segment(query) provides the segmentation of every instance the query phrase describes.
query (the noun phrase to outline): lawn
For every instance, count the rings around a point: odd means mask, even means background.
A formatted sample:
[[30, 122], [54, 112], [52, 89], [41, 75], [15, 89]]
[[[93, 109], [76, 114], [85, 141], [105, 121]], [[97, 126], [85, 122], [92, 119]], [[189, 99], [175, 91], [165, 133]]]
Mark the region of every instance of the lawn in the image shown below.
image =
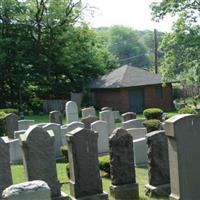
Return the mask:
[[[136, 168], [136, 174], [137, 182], [139, 185], [140, 200], [168, 200], [168, 198], [150, 198], [145, 196], [144, 191], [144, 186], [147, 182], [147, 169], [141, 168]], [[62, 163], [58, 163], [57, 166], [58, 177], [61, 183], [64, 183], [62, 187], [62, 191], [63, 191], [68, 194], [69, 194], [69, 188], [68, 179], [66, 173], [66, 165]], [[14, 184], [26, 181], [24, 174], [24, 169], [22, 165], [14, 165], [12, 166], [12, 170], [13, 180]], [[106, 178], [103, 178], [103, 187], [104, 191], [109, 193], [110, 179]]]
[[[35, 120], [35, 123], [44, 123], [49, 122], [49, 120], [48, 115], [31, 115], [29, 116], [25, 116], [25, 119]], [[171, 117], [177, 114], [177, 112], [175, 111], [171, 112], [166, 112], [167, 116], [170, 117]], [[143, 114], [137, 114], [137, 118], [144, 118]], [[63, 124], [65, 124], [66, 120], [64, 116], [63, 117]], [[120, 125], [120, 124], [121, 123], [117, 124], [117, 127], [121, 126]]]

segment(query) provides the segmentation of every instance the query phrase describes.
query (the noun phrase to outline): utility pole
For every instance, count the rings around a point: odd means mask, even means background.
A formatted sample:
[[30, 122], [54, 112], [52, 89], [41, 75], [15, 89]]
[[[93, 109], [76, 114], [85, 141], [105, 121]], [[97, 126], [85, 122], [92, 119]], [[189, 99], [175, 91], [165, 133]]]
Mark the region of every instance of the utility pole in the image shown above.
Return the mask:
[[158, 30], [154, 29], [154, 46], [155, 44], [154, 48], [155, 52], [154, 50], [155, 58], [155, 72], [157, 75], [158, 71], [158, 46], [157, 35], [157, 31]]

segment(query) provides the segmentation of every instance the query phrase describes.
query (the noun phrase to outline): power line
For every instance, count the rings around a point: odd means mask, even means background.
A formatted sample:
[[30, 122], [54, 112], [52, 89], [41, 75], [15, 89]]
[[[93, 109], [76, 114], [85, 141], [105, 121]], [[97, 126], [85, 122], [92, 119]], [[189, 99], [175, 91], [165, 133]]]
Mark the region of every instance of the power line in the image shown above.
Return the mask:
[[146, 54], [142, 54], [135, 56], [134, 56], [127, 58], [123, 59], [119, 59], [118, 61], [122, 61], [131, 60], [131, 59], [143, 56], [145, 56], [149, 55], [147, 52]]

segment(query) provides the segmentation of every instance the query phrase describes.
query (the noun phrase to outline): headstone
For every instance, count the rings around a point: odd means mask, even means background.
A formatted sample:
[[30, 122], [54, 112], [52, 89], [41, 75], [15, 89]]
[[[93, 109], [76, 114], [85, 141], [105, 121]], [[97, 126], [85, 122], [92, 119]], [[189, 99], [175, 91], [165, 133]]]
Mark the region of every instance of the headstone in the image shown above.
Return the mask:
[[108, 126], [109, 136], [110, 136], [115, 128], [115, 121], [113, 111], [109, 110], [105, 110], [107, 111], [103, 111], [99, 113], [100, 119], [100, 120], [105, 121], [107, 122]]
[[51, 189], [51, 195], [53, 199], [62, 199], [61, 195], [60, 184], [57, 177], [56, 164], [55, 154], [54, 143], [54, 136], [53, 131], [45, 131], [42, 127], [33, 126], [28, 129], [24, 135], [20, 135], [21, 145], [22, 145], [24, 162], [25, 170], [27, 177], [28, 181], [38, 180], [42, 180], [46, 182], [49, 186]]
[[7, 117], [4, 118], [5, 122], [5, 126], [6, 136], [7, 136], [12, 139], [14, 139], [14, 131], [17, 131], [18, 129], [18, 116], [16, 114], [12, 113], [9, 114], [5, 116]]
[[170, 192], [169, 162], [168, 153], [167, 139], [165, 135], [165, 131], [153, 131], [155, 132], [148, 133], [146, 137], [147, 137], [147, 145], [148, 149], [147, 153], [148, 161], [148, 170], [149, 182], [145, 187], [145, 193], [146, 195], [151, 197], [153, 196], [157, 197], [162, 196], [169, 196]]
[[84, 124], [82, 122], [78, 122], [79, 121], [75, 122], [72, 122], [72, 123], [61, 126], [62, 143], [62, 145], [67, 145], [66, 137], [65, 135], [69, 132], [79, 127], [82, 128], [84, 128]]
[[17, 139], [13, 139], [9, 141], [9, 144], [10, 148], [9, 146], [10, 156], [10, 163], [13, 164], [22, 164], [23, 162], [23, 154], [19, 139], [19, 138]]
[[144, 137], [145, 138], [141, 138], [139, 139], [133, 140], [134, 154], [135, 166], [138, 167], [143, 167], [147, 165], [147, 151], [146, 138]]
[[2, 200], [51, 200], [51, 191], [48, 185], [43, 181], [35, 180], [37, 181], [32, 181], [13, 185], [9, 187], [4, 190], [2, 196]]
[[94, 122], [91, 125], [91, 130], [93, 130], [93, 131], [98, 133], [98, 153], [107, 153], [109, 152], [109, 148], [108, 133], [108, 127], [107, 122], [99, 120]]
[[89, 116], [94, 116], [95, 117], [96, 116], [96, 112], [94, 107], [90, 107], [82, 109], [82, 118], [85, 118]]
[[144, 121], [141, 119], [131, 119], [133, 120], [129, 120], [122, 123], [122, 127], [125, 129], [136, 128], [144, 128], [144, 126], [142, 122]]
[[45, 131], [52, 130], [54, 134], [55, 138], [54, 136], [55, 140], [54, 144], [55, 150], [56, 158], [58, 158], [62, 157], [62, 153], [61, 153], [60, 149], [62, 145], [61, 129], [61, 128], [60, 124], [50, 123], [46, 124], [46, 125], [42, 127]]
[[102, 185], [102, 181], [100, 176], [98, 159], [97, 144], [98, 133], [95, 132], [88, 129], [77, 128], [66, 135], [68, 144], [68, 151], [70, 171], [70, 192], [73, 199], [94, 199], [101, 200], [108, 199], [108, 195], [103, 192]]
[[72, 101], [68, 101], [66, 104], [66, 122], [67, 124], [75, 121], [79, 121], [78, 110], [77, 104], [76, 103]]
[[136, 119], [136, 113], [132, 112], [127, 112], [123, 114], [122, 115], [122, 121], [125, 121], [123, 122], [128, 121], [134, 119]]
[[165, 129], [168, 142], [169, 161], [170, 171], [170, 181], [171, 189], [170, 200], [195, 200], [200, 199], [200, 191], [199, 187], [200, 181], [199, 171], [200, 167], [199, 152], [200, 142], [199, 144], [200, 138], [200, 133], [199, 135], [200, 127], [200, 115], [177, 115], [165, 121]]
[[124, 129], [115, 129], [115, 130], [109, 139], [110, 151], [110, 157], [111, 163], [110, 161], [111, 171], [111, 181], [112, 185], [110, 187], [110, 192], [111, 196], [115, 199], [137, 199], [139, 198], [139, 194], [138, 185], [136, 182], [135, 175], [134, 158], [133, 149], [133, 140], [131, 135]]
[[103, 107], [102, 106], [101, 111], [107, 111], [108, 110], [112, 111], [112, 107]]
[[134, 140], [146, 137], [147, 131], [147, 129], [145, 128], [129, 128], [131, 129], [126, 129], [128, 132], [133, 138], [133, 140]]
[[87, 116], [89, 117], [82, 118], [81, 121], [84, 125], [84, 126], [86, 129], [90, 129], [91, 127], [91, 123], [92, 123], [98, 120], [99, 119], [95, 116]]
[[118, 111], [113, 111], [115, 122], [117, 120], [121, 120], [120, 112]]
[[31, 126], [35, 124], [35, 120], [19, 120], [18, 123], [18, 130], [26, 130]]
[[0, 172], [0, 197], [2, 193], [4, 189], [5, 189], [11, 185], [12, 185], [12, 178], [10, 164], [9, 147], [9, 141], [8, 137], [1, 137], [0, 140]]
[[51, 111], [49, 114], [49, 121], [50, 123], [54, 123], [62, 125], [62, 115], [60, 111]]
[[15, 131], [14, 133], [14, 137], [15, 139], [19, 138], [19, 135], [23, 134], [27, 131], [24, 129], [23, 130]]

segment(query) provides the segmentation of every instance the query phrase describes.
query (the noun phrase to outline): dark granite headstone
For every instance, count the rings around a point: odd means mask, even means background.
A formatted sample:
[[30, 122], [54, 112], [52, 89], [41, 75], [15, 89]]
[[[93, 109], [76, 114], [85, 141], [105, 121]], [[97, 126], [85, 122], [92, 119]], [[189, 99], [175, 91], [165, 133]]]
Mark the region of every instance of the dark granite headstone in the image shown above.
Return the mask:
[[28, 181], [38, 180], [42, 180], [46, 182], [49, 186], [51, 188], [52, 196], [53, 199], [65, 199], [67, 198], [61, 196], [60, 184], [57, 177], [56, 164], [55, 154], [54, 143], [54, 136], [53, 131], [45, 131], [42, 127], [33, 126], [32, 127], [28, 129], [24, 135], [20, 135], [20, 139], [23, 151], [24, 164]]
[[111, 196], [115, 199], [135, 199], [139, 198], [138, 185], [136, 182], [135, 175], [134, 157], [133, 148], [133, 139], [131, 135], [124, 129], [116, 129], [110, 137], [109, 139], [110, 153], [110, 157], [111, 163], [110, 161], [111, 171], [111, 182], [112, 184], [110, 188], [110, 192]]
[[[11, 185], [12, 185], [12, 178], [10, 164], [9, 144], [9, 140], [8, 137], [1, 137], [0, 140], [0, 197], [2, 193], [4, 189], [5, 189]], [[0, 198], [1, 200], [1, 196]]]
[[16, 114], [12, 113], [9, 114], [5, 116], [7, 117], [4, 118], [5, 122], [5, 128], [6, 134], [5, 132], [6, 136], [7, 136], [11, 139], [14, 139], [14, 132], [17, 131], [18, 131], [18, 116]]
[[165, 128], [168, 141], [169, 160], [170, 170], [170, 179], [171, 189], [170, 200], [196, 200], [200, 199], [200, 188], [199, 190], [200, 178], [199, 174], [200, 166], [200, 161], [199, 157], [200, 153], [200, 115], [177, 115], [165, 121]]
[[136, 119], [136, 113], [132, 112], [127, 112], [123, 114], [122, 115], [122, 121], [124, 121], [124, 122], [129, 120]]
[[62, 125], [62, 115], [60, 111], [51, 111], [49, 114], [49, 121], [50, 123], [54, 123]]
[[108, 195], [103, 192], [102, 185], [102, 181], [100, 176], [98, 159], [97, 144], [98, 133], [88, 129], [78, 128], [66, 134], [68, 145], [68, 152], [70, 171], [70, 192], [73, 199], [100, 199], [108, 199]]
[[89, 117], [82, 118], [81, 121], [84, 125], [86, 129], [90, 129], [92, 127], [90, 127], [92, 123], [98, 120], [99, 119], [95, 116], [87, 116]]
[[147, 140], [147, 144], [148, 152], [147, 150], [148, 162], [148, 168], [149, 182], [145, 187], [145, 194], [149, 196], [157, 196], [155, 197], [164, 196], [169, 196], [170, 192], [169, 162], [168, 153], [167, 139], [165, 135], [165, 131], [155, 131], [150, 133], [149, 132], [146, 136]]

